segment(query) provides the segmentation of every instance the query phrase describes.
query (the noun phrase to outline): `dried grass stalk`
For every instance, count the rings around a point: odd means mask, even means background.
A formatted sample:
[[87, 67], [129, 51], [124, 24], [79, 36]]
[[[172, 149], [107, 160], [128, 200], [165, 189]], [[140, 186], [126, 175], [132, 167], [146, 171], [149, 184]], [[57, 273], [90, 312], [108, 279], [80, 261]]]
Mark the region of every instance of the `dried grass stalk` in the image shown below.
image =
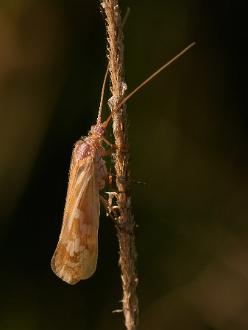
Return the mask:
[[123, 311], [126, 329], [133, 330], [137, 329], [139, 309], [138, 306], [138, 299], [136, 289], [138, 282], [136, 271], [136, 259], [135, 236], [134, 232], [135, 226], [134, 218], [132, 212], [130, 190], [130, 177], [129, 162], [130, 156], [128, 140], [128, 130], [126, 108], [125, 104], [115, 112], [116, 107], [122, 98], [126, 89], [126, 85], [124, 77], [123, 42], [123, 37], [121, 19], [118, 0], [102, 0], [101, 4], [105, 14], [108, 48], [107, 46], [109, 65], [109, 69], [111, 84], [110, 90], [112, 95], [109, 101], [109, 105], [113, 114], [113, 130], [116, 149], [114, 158], [116, 177], [117, 195], [116, 199], [118, 208], [118, 216], [116, 219], [116, 225], [119, 244], [119, 263], [121, 271], [121, 275], [123, 291]]

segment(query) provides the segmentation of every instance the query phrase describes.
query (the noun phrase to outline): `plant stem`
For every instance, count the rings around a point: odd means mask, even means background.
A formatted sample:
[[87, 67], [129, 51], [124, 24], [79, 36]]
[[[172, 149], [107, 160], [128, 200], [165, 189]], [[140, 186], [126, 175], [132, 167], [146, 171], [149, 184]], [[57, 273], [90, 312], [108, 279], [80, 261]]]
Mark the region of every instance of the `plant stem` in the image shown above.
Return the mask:
[[115, 113], [115, 109], [123, 97], [126, 87], [124, 76], [123, 41], [123, 37], [121, 19], [118, 0], [102, 0], [101, 4], [105, 14], [108, 48], [109, 69], [111, 84], [111, 97], [109, 100], [109, 105], [113, 115], [113, 130], [116, 149], [114, 157], [116, 177], [117, 195], [116, 199], [118, 208], [118, 216], [115, 220], [119, 245], [119, 263], [121, 271], [121, 275], [123, 291], [123, 312], [125, 320], [125, 325], [127, 330], [137, 330], [138, 318], [139, 310], [136, 289], [138, 282], [136, 271], [136, 260], [135, 233], [134, 235], [135, 224], [132, 212], [130, 190], [130, 178], [129, 161], [130, 157], [128, 139], [127, 117], [125, 104]]

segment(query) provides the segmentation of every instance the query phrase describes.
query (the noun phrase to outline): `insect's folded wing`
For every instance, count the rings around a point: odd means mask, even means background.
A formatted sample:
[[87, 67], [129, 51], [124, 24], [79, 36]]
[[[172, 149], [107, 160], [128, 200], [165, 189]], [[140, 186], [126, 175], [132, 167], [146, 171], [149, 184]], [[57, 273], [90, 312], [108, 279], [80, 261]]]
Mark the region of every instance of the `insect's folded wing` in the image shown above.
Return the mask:
[[94, 170], [94, 164], [92, 159], [86, 157], [78, 167], [72, 166], [70, 174], [67, 196], [62, 228], [58, 244], [51, 262], [52, 268], [56, 275], [65, 281], [70, 284], [74, 284], [83, 279], [87, 279], [95, 272], [98, 252], [98, 238], [99, 216], [99, 191], [96, 182]]

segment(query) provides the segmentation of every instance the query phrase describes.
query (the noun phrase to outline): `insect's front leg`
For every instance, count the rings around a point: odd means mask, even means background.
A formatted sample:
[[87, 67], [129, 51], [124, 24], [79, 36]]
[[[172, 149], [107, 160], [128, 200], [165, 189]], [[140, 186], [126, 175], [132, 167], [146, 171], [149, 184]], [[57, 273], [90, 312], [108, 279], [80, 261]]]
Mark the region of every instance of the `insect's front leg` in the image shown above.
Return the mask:
[[103, 157], [112, 155], [112, 154], [116, 153], [116, 150], [119, 150], [124, 153], [128, 151], [128, 148], [126, 146], [118, 147], [114, 144], [113, 144], [110, 142], [104, 137], [102, 139], [110, 148], [110, 150], [107, 150], [103, 148], [101, 156]]
[[102, 137], [102, 139], [106, 144], [112, 148], [115, 146], [104, 137]]

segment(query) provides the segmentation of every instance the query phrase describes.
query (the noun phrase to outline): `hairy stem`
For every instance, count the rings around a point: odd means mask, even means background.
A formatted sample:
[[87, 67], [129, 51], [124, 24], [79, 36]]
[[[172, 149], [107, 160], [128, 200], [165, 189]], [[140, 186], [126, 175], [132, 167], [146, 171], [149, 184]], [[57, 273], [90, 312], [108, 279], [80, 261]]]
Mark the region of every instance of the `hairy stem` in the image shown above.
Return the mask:
[[135, 265], [136, 261], [135, 235], [134, 234], [135, 224], [132, 212], [130, 190], [130, 178], [129, 161], [130, 155], [129, 151], [126, 107], [125, 103], [117, 112], [115, 109], [122, 99], [126, 89], [125, 78], [124, 80], [123, 39], [121, 19], [118, 0], [102, 0], [101, 4], [105, 14], [107, 35], [109, 68], [111, 84], [111, 92], [112, 96], [109, 100], [109, 105], [113, 114], [113, 131], [115, 140], [116, 150], [114, 158], [116, 176], [117, 196], [118, 216], [116, 219], [116, 225], [119, 244], [119, 263], [121, 271], [121, 275], [123, 291], [123, 312], [125, 320], [125, 325], [127, 330], [136, 330], [138, 322], [138, 299], [136, 289], [138, 282]]

